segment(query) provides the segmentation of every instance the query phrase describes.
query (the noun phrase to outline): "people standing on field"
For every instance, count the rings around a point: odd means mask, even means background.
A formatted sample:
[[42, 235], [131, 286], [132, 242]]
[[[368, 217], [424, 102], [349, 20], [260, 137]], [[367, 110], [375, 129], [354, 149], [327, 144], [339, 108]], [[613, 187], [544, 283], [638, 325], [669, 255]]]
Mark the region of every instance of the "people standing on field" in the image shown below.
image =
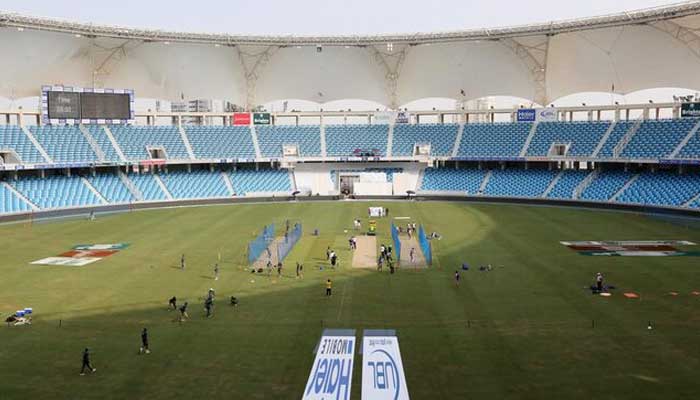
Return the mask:
[[81, 376], [85, 375], [85, 371], [87, 368], [87, 371], [91, 373], [95, 373], [97, 369], [93, 367], [90, 360], [90, 353], [88, 348], [85, 348], [82, 357], [82, 366], [80, 374]]
[[331, 279], [327, 279], [326, 286], [326, 297], [330, 297], [332, 294], [332, 283]]
[[185, 270], [185, 254], [183, 253], [181, 257], [181, 270]]
[[147, 328], [143, 328], [141, 335], [141, 346], [139, 352], [139, 354], [143, 354], [145, 351], [145, 354], [150, 354], [149, 343], [148, 333]]

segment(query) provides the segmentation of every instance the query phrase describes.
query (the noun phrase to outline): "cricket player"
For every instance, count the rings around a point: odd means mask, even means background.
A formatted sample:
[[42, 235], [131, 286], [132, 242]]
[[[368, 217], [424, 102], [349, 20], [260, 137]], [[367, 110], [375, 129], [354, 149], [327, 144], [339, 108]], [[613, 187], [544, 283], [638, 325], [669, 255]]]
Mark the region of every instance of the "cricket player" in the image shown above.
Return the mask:
[[185, 302], [179, 309], [181, 315], [180, 316], [180, 322], [185, 321], [183, 320], [189, 319], [189, 316], [187, 312], [188, 304], [188, 302]]
[[327, 279], [326, 286], [326, 296], [329, 297], [332, 295], [332, 283], [331, 279]]
[[205, 303], [206, 317], [209, 318], [210, 318], [212, 314], [213, 304], [213, 299], [210, 297], [206, 299]]
[[185, 270], [185, 254], [183, 253], [181, 257], [181, 270]]
[[145, 352], [146, 354], [150, 354], [149, 344], [148, 333], [147, 328], [143, 328], [141, 335], [141, 341], [142, 343], [140, 349], [139, 354], [143, 354]]
[[219, 277], [219, 265], [220, 264], [216, 263], [214, 269], [215, 282], [216, 281], [218, 281]]
[[173, 297], [169, 299], [169, 307], [172, 307], [173, 310], [176, 310], [177, 308], [177, 300], [175, 296], [173, 296]]
[[410, 261], [412, 264], [415, 263], [415, 248], [411, 248], [409, 253]]
[[90, 360], [90, 353], [88, 348], [85, 348], [83, 353], [82, 360], [82, 366], [80, 374], [82, 376], [86, 375], [85, 374], [85, 370], [87, 369], [89, 373], [90, 372], [92, 373], [96, 372], [96, 369], [92, 367]]

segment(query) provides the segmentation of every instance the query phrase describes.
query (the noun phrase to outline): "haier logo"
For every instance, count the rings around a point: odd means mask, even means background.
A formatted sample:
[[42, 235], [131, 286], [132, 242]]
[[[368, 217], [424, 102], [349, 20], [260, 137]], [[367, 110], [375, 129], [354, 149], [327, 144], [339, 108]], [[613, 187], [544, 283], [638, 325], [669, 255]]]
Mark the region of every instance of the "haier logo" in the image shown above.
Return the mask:
[[327, 400], [334, 399], [350, 399], [355, 337], [349, 336], [336, 337], [328, 336], [323, 336], [309, 377], [303, 399], [323, 399]]
[[531, 122], [535, 121], [536, 115], [536, 113], [534, 109], [518, 109], [517, 114], [517, 121], [520, 122]]
[[397, 337], [364, 337], [363, 348], [363, 366], [362, 399], [376, 399], [399, 400], [409, 399]]

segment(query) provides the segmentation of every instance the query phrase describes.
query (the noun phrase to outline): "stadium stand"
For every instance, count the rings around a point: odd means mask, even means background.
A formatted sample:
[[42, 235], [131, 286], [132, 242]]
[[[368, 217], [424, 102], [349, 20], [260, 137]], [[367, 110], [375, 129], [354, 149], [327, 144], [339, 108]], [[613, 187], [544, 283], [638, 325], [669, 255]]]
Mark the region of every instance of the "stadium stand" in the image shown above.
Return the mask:
[[37, 206], [42, 209], [82, 206], [101, 204], [100, 200], [90, 190], [79, 177], [59, 176], [57, 175], [44, 178], [34, 177], [28, 177], [15, 181], [11, 183], [15, 188]]
[[[185, 131], [190, 142], [195, 156], [200, 159], [215, 159], [238, 158], [251, 159], [255, 158], [255, 150], [249, 126], [201, 126], [189, 125], [184, 127]], [[169, 152], [168, 157], [172, 158]]]
[[548, 198], [565, 199], [571, 199], [576, 188], [588, 175], [591, 171], [583, 170], [573, 170], [571, 169], [562, 171], [561, 175], [552, 189], [547, 195]]
[[626, 158], [634, 158], [655, 159], [667, 157], [676, 147], [689, 132], [698, 121], [696, 118], [684, 118], [682, 119], [650, 120], [644, 121], [632, 139], [626, 146], [622, 152], [621, 157]]
[[108, 173], [102, 173], [86, 178], [101, 195], [111, 203], [128, 203], [136, 200], [128, 189], [119, 178], [117, 175]]
[[545, 190], [557, 172], [553, 171], [534, 169], [525, 170], [517, 169], [512, 169], [502, 170], [498, 169], [492, 171], [492, 174], [484, 190], [484, 194], [490, 196], [529, 197], [539, 197]]
[[398, 124], [394, 126], [392, 149], [392, 156], [412, 156], [415, 144], [431, 144], [431, 156], [438, 156], [442, 157], [451, 155], [456, 139], [459, 126], [456, 124]]
[[228, 197], [228, 193], [220, 173], [201, 170], [188, 173], [184, 171], [164, 173], [159, 175], [169, 191], [175, 199], [209, 198]]
[[88, 131], [105, 155], [105, 161], [108, 162], [117, 163], [121, 161], [119, 156], [113, 145], [109, 139], [103, 127], [98, 125], [85, 125]]
[[260, 146], [261, 153], [263, 157], [278, 158], [282, 157], [283, 145], [298, 145], [299, 157], [316, 157], [321, 156], [320, 127], [316, 125], [303, 125], [299, 126], [289, 125], [261, 125], [256, 127], [256, 132]]
[[325, 129], [328, 156], [343, 157], [351, 156], [356, 150], [367, 151], [374, 151], [377, 156], [386, 156], [388, 137], [388, 125], [327, 125]]
[[625, 121], [618, 121], [604, 144], [597, 156], [601, 158], [613, 158], [613, 151], [615, 147], [622, 138], [632, 126], [635, 122]]
[[421, 188], [419, 190], [428, 191], [456, 191], [465, 192], [468, 194], [476, 194], [488, 171], [475, 169], [446, 169], [429, 168], [425, 170]]
[[599, 174], [582, 193], [581, 198], [585, 200], [607, 201], [618, 191], [623, 187], [628, 180], [632, 177], [632, 173], [621, 171], [606, 171]]
[[531, 123], [496, 123], [492, 124], [480, 123], [471, 123], [464, 126], [463, 134], [458, 153], [458, 157], [485, 158], [512, 157], [518, 157], [528, 135], [532, 127]]
[[645, 172], [626, 189], [616, 200], [623, 203], [681, 206], [700, 192], [700, 174], [687, 174], [679, 175], [678, 173], [666, 172]]
[[698, 131], [689, 140], [676, 156], [675, 158], [684, 159], [700, 159], [700, 131]]
[[25, 202], [18, 197], [7, 188], [4, 185], [0, 184], [0, 213], [12, 213], [17, 212], [28, 211], [32, 208]]
[[31, 126], [29, 129], [37, 140], [55, 162], [98, 162], [97, 156], [77, 126], [70, 125], [47, 125], [45, 126]]
[[146, 173], [148, 174], [132, 174], [127, 177], [134, 183], [134, 184], [137, 189], [142, 193], [143, 199], [147, 201], [162, 200], [166, 200], [167, 196], [156, 182], [152, 174]]
[[591, 156], [596, 146], [600, 141], [610, 125], [610, 121], [591, 122], [585, 121], [577, 121], [575, 122], [542, 122], [537, 125], [535, 134], [528, 148], [526, 155], [531, 156], [547, 156], [553, 144], [565, 144], [570, 145], [566, 156], [576, 156], [587, 157]]
[[147, 149], [149, 147], [162, 147], [165, 151], [168, 159], [188, 159], [188, 154], [186, 148], [181, 138], [178, 128], [175, 126], [144, 126], [122, 125], [111, 125], [110, 129], [115, 139], [121, 148], [127, 159], [136, 161], [150, 159]]
[[0, 125], [0, 150], [13, 150], [20, 158], [23, 163], [42, 163], [46, 162], [42, 155], [19, 126], [11, 125]]
[[236, 195], [246, 195], [250, 193], [274, 193], [283, 192], [289, 195], [292, 189], [288, 171], [284, 170], [262, 169], [257, 171], [250, 169], [240, 169], [230, 173], [231, 178]]

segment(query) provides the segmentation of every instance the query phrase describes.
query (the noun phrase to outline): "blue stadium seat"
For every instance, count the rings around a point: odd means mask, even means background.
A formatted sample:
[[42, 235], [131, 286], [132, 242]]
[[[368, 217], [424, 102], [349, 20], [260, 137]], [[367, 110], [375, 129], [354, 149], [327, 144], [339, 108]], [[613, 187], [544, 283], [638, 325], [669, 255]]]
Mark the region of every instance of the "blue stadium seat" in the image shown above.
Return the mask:
[[184, 127], [196, 158], [203, 159], [255, 159], [255, 151], [249, 126], [203, 126], [189, 125]]
[[144, 174], [130, 174], [128, 177], [134, 184], [136, 188], [140, 191], [143, 196], [143, 199], [147, 201], [166, 200], [167, 197], [155, 180], [151, 173], [146, 173]]
[[146, 148], [150, 147], [160, 147], [164, 148], [168, 159], [188, 159], [189, 157], [177, 126], [144, 126], [122, 125], [110, 125], [110, 129], [115, 139], [121, 148], [127, 159], [134, 161], [151, 159]]
[[666, 172], [645, 172], [623, 192], [615, 201], [626, 203], [634, 203], [652, 205], [663, 205], [680, 206], [690, 200], [700, 192], [700, 174], [696, 173], [691, 173], [680, 175], [678, 173]]
[[571, 144], [566, 156], [574, 156], [587, 157], [591, 156], [597, 145], [610, 125], [609, 121], [590, 122], [586, 121], [577, 121], [573, 122], [541, 122], [537, 125], [536, 132], [531, 141], [527, 151], [528, 156], [548, 156], [552, 144]]
[[257, 171], [250, 169], [240, 169], [230, 174], [234, 190], [237, 195], [245, 195], [251, 192], [283, 192], [287, 194], [291, 194], [292, 188], [288, 170], [261, 169]]
[[78, 126], [68, 125], [47, 125], [43, 126], [33, 126], [28, 128], [37, 140], [55, 162], [98, 162], [97, 156], [88, 142], [83, 135]]
[[621, 171], [604, 171], [599, 174], [581, 194], [581, 199], [585, 200], [608, 201], [614, 194], [618, 192], [633, 175], [633, 173]]
[[91, 135], [102, 151], [105, 155], [105, 161], [115, 163], [122, 162], [117, 152], [106, 134], [103, 126], [99, 125], [85, 125]]
[[128, 189], [117, 175], [108, 173], [100, 173], [93, 177], [93, 176], [88, 177], [88, 180], [103, 197], [111, 203], [128, 203], [136, 200]]
[[387, 145], [388, 141], [388, 125], [329, 125], [325, 127], [325, 132], [327, 148], [327, 155], [334, 157], [345, 157], [352, 156], [356, 150], [370, 151], [375, 150], [378, 156], [386, 156]]
[[547, 196], [548, 198], [565, 199], [569, 199], [573, 198], [573, 193], [577, 186], [589, 175], [591, 171], [583, 170], [565, 170], [557, 182]]
[[473, 123], [465, 124], [458, 152], [458, 157], [481, 158], [491, 158], [518, 157], [532, 127], [531, 123], [496, 123], [492, 124], [482, 123]]
[[431, 156], [451, 156], [457, 135], [459, 125], [455, 124], [396, 124], [393, 133], [392, 156], [412, 156], [414, 152], [414, 146], [417, 144], [431, 144]]
[[290, 145], [297, 144], [300, 157], [321, 157], [320, 131], [320, 127], [316, 125], [302, 125], [298, 126], [290, 125], [260, 125], [255, 127], [262, 156], [272, 158], [282, 158], [282, 153], [283, 145]]
[[523, 197], [538, 197], [542, 195], [556, 174], [556, 171], [552, 171], [537, 169], [521, 170], [523, 169], [514, 169], [500, 170], [493, 170], [484, 192], [485, 195], [492, 196]]
[[24, 201], [18, 197], [3, 185], [0, 184], [0, 213], [12, 213], [30, 211], [31, 207]]
[[477, 193], [486, 174], [487, 170], [468, 169], [429, 168], [425, 170], [420, 190], [429, 191], [458, 191], [473, 195]]
[[95, 205], [101, 204], [101, 202], [79, 177], [55, 176], [49, 176], [45, 178], [28, 177], [12, 182], [13, 186], [33, 203], [42, 209]]
[[615, 147], [622, 138], [632, 126], [635, 122], [623, 121], [618, 121], [613, 129], [611, 133], [598, 154], [597, 157], [602, 158], [613, 158], [613, 151]]
[[620, 157], [627, 158], [659, 159], [669, 156], [691, 129], [696, 124], [698, 120], [694, 118], [684, 118], [680, 119], [652, 120], [644, 121], [632, 139], [626, 146]]
[[23, 163], [45, 163], [46, 161], [39, 151], [29, 139], [19, 126], [9, 125], [0, 125], [0, 150], [13, 150], [20, 158]]
[[159, 175], [174, 199], [212, 198], [228, 197], [229, 193], [221, 176], [220, 172], [211, 172], [203, 170], [188, 172], [183, 171], [163, 173]]

